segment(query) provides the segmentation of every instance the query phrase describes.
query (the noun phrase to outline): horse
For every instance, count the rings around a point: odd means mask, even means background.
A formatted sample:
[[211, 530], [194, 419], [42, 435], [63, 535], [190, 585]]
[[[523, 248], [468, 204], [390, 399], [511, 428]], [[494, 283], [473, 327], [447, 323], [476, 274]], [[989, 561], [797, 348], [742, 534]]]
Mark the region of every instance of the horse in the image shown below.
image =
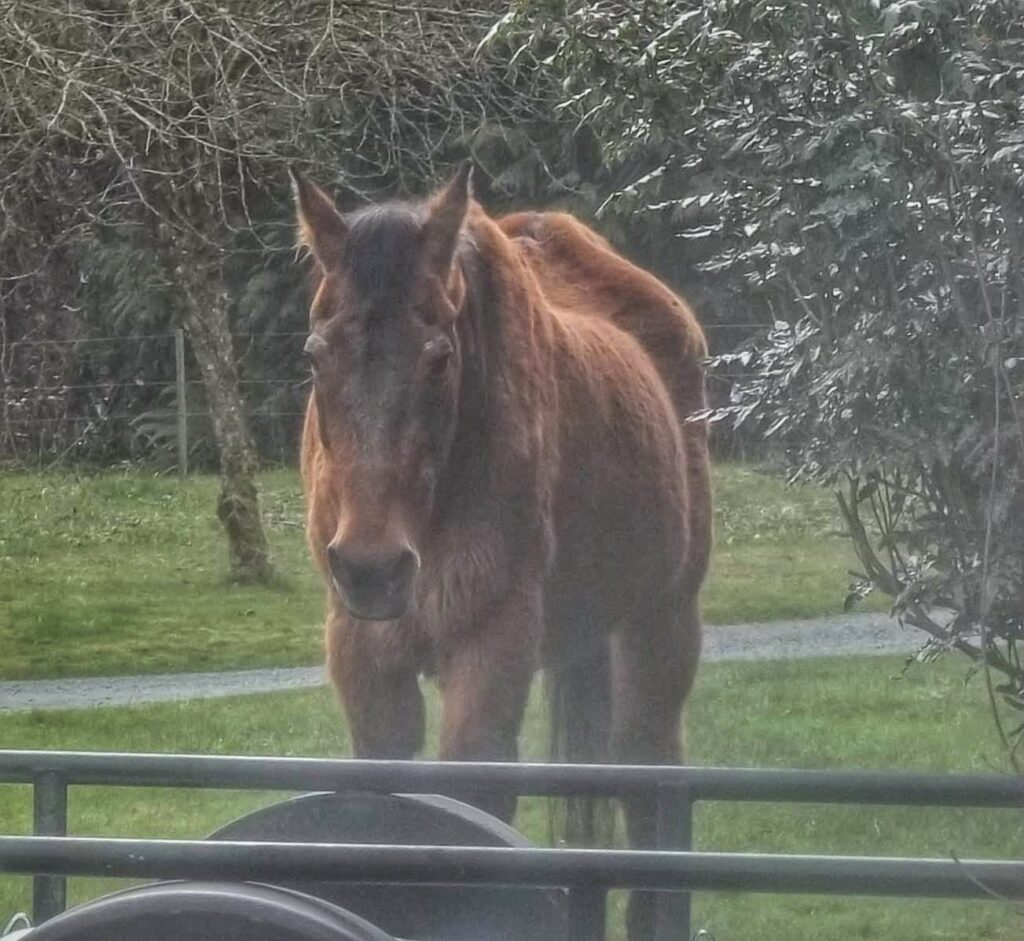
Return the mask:
[[[552, 730], [563, 760], [663, 764], [681, 761], [682, 709], [694, 681], [701, 650], [700, 594], [712, 542], [707, 426], [703, 421], [705, 338], [692, 308], [657, 279], [622, 257], [601, 237], [567, 213], [522, 213], [493, 219], [473, 197], [468, 161], [432, 197], [419, 201], [391, 201], [342, 213], [324, 190], [292, 169], [299, 240], [314, 261], [310, 332], [304, 347], [313, 379], [303, 427], [301, 469], [307, 504], [307, 542], [327, 588], [326, 669], [342, 703], [356, 757], [411, 759], [423, 748], [425, 728], [421, 675], [436, 679], [442, 703], [439, 756], [443, 760], [518, 760], [518, 737], [533, 677], [542, 667], [553, 693]], [[656, 821], [652, 802], [632, 799], [624, 804], [628, 838], [633, 847], [654, 846]], [[650, 893], [635, 893], [629, 911], [630, 937], [650, 937], [653, 914]], [[508, 821], [514, 816], [516, 799], [487, 797], [473, 802]]]

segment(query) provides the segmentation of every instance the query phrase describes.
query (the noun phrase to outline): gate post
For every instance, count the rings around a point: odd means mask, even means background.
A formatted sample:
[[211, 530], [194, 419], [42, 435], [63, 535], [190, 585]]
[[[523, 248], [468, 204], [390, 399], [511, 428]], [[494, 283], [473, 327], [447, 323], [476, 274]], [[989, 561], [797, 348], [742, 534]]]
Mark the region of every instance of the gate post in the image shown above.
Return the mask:
[[606, 934], [606, 907], [607, 893], [603, 887], [592, 887], [574, 886], [569, 889], [568, 902], [568, 933], [569, 941], [604, 941]]
[[[67, 783], [62, 775], [54, 771], [44, 771], [35, 776], [33, 791], [33, 833], [38, 836], [67, 836]], [[33, 924], [38, 925], [64, 911], [66, 907], [66, 876], [39, 875], [33, 877]]]
[[[693, 849], [693, 798], [688, 785], [676, 786], [659, 786], [656, 795], [657, 819], [657, 849], [662, 850], [676, 850], [689, 851]], [[691, 941], [691, 892], [660, 892], [657, 896], [655, 934], [655, 941]]]
[[187, 419], [187, 389], [185, 365], [185, 337], [183, 328], [178, 327], [175, 332], [176, 407], [177, 441], [179, 473], [182, 477], [188, 475], [188, 442]]

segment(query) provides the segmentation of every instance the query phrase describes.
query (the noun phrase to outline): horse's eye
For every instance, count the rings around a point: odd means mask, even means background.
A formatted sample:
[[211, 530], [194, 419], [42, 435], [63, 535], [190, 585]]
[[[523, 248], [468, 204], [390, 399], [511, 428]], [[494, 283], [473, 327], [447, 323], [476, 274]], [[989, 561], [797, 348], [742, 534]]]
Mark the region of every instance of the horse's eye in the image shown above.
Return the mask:
[[430, 373], [437, 375], [444, 372], [454, 352], [454, 349], [448, 337], [440, 336], [426, 343], [424, 347], [424, 358], [425, 364]]
[[326, 341], [320, 336], [316, 334], [311, 334], [307, 339], [303, 347], [302, 352], [305, 358], [311, 362], [315, 359], [315, 354], [326, 346]]

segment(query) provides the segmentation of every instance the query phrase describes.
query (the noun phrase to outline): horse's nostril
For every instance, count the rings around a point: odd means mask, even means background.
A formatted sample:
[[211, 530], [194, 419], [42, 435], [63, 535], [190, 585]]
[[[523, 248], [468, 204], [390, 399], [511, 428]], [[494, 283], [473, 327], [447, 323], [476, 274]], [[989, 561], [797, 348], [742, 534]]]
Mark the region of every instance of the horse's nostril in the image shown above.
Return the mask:
[[340, 545], [328, 546], [327, 555], [332, 575], [343, 596], [362, 605], [373, 604], [404, 595], [408, 590], [419, 566], [418, 555], [408, 547], [375, 547], [370, 549]]
[[418, 558], [412, 550], [404, 547], [396, 556], [392, 564], [392, 570], [391, 577], [398, 582], [402, 583], [411, 578], [415, 573], [418, 566]]
[[344, 569], [347, 576], [354, 581], [372, 581], [380, 583], [399, 581], [410, 574], [415, 565], [415, 556], [411, 551], [404, 549], [396, 552], [351, 553], [335, 552], [335, 565]]

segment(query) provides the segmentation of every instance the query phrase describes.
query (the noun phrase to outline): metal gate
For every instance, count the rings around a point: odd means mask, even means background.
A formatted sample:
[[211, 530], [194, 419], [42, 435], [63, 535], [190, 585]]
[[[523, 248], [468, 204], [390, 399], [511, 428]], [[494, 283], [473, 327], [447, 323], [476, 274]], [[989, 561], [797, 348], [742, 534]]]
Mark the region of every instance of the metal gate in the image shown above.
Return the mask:
[[[698, 801], [734, 801], [1024, 809], [1024, 780], [1012, 776], [645, 766], [413, 762], [0, 750], [0, 784], [32, 784], [34, 791], [34, 833], [32, 837], [0, 836], [0, 871], [34, 875], [34, 915], [37, 923], [65, 910], [67, 876], [98, 875], [138, 878], [215, 878], [274, 882], [298, 877], [338, 882], [524, 885], [567, 888], [570, 940], [593, 941], [604, 938], [607, 892], [615, 887], [660, 890], [656, 941], [690, 938], [690, 892], [699, 890], [925, 897], [1024, 899], [1024, 861], [928, 859], [693, 852], [693, 810]], [[394, 793], [654, 798], [658, 809], [657, 848], [651, 851], [259, 843], [223, 842], [66, 838], [68, 787], [77, 785]]]

